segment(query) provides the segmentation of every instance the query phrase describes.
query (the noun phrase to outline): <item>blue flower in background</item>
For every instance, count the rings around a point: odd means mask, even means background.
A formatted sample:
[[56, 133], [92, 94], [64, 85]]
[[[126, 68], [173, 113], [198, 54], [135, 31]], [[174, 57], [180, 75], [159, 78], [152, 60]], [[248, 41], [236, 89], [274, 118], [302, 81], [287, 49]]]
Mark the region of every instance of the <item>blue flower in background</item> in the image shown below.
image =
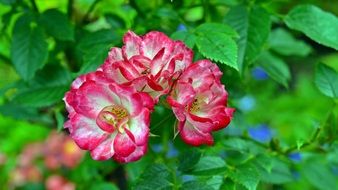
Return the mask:
[[239, 104], [238, 106], [240, 110], [245, 111], [249, 111], [253, 109], [256, 103], [255, 98], [252, 96], [248, 95], [243, 97], [239, 100]]
[[338, 166], [332, 166], [331, 168], [332, 172], [335, 176], [338, 176]]
[[257, 67], [253, 68], [251, 73], [254, 79], [259, 80], [264, 80], [268, 79], [268, 76], [264, 69], [260, 67]]
[[163, 151], [163, 146], [160, 144], [155, 144], [151, 145], [152, 149], [155, 153], [159, 153]]
[[291, 173], [294, 178], [294, 179], [299, 180], [301, 176], [299, 172], [295, 170], [292, 170]]
[[171, 142], [167, 145], [169, 145], [169, 149], [166, 155], [167, 158], [172, 158], [178, 156], [178, 151]]
[[248, 131], [250, 137], [257, 141], [264, 143], [264, 142], [268, 142], [272, 139], [273, 135], [273, 131], [266, 125], [262, 124], [263, 125], [257, 125], [259, 126], [249, 128]]
[[194, 180], [196, 177], [192, 175], [182, 175], [182, 181], [185, 182]]
[[179, 24], [177, 28], [177, 31], [187, 31], [187, 29], [185, 25], [183, 24]]
[[295, 162], [300, 162], [302, 159], [302, 155], [298, 152], [293, 152], [295, 153], [291, 153], [288, 155], [289, 159]]

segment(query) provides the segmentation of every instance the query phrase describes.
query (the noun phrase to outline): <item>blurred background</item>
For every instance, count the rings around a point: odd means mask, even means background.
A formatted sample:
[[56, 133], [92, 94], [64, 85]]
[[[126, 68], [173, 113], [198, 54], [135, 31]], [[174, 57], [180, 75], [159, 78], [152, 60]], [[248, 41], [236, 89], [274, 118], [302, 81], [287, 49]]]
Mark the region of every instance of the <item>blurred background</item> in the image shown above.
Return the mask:
[[[277, 189], [303, 190], [308, 189], [334, 190], [338, 188], [338, 109], [337, 105], [338, 83], [337, 79], [338, 63], [337, 41], [338, 29], [338, 0], [332, 0], [146, 0], [0, 0], [0, 189], [54, 190], [91, 189]], [[79, 149], [63, 128], [67, 116], [62, 99], [70, 84], [77, 76], [95, 70], [104, 60], [110, 47], [121, 46], [123, 34], [129, 29], [140, 35], [153, 30], [161, 31], [174, 39], [183, 41], [194, 50], [195, 59], [212, 58], [224, 72], [222, 80], [229, 94], [229, 106], [236, 108], [235, 116], [227, 128], [214, 133], [215, 146], [190, 147], [174, 136], [175, 119], [168, 108], [157, 106], [151, 120], [151, 134], [148, 153], [138, 162], [121, 165], [113, 161], [93, 161], [88, 153]], [[231, 67], [226, 61], [218, 60], [205, 49], [216, 48], [200, 42], [199, 32], [223, 31], [224, 25], [227, 31], [234, 31], [232, 40], [237, 43], [236, 54], [238, 68]], [[321, 29], [317, 23], [306, 22], [305, 30], [284, 21], [293, 17], [289, 11], [302, 4], [312, 4], [327, 13], [318, 12], [317, 19], [332, 26], [326, 35], [333, 39], [331, 46], [308, 33], [307, 26], [313, 26]], [[212, 29], [204, 23], [216, 23]]]

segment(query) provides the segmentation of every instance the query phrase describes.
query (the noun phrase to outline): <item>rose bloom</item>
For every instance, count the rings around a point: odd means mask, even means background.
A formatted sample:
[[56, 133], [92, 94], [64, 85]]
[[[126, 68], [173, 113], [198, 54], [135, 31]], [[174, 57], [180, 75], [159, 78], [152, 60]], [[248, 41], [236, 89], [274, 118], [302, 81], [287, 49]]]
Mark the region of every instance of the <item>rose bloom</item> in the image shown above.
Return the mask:
[[172, 91], [168, 97], [167, 100], [171, 106], [178, 120], [178, 128], [181, 138], [187, 143], [196, 146], [203, 144], [212, 145], [213, 143], [213, 138], [211, 133], [225, 127], [229, 124], [233, 114], [234, 109], [227, 107], [227, 93], [220, 81], [222, 73], [216, 65], [207, 60], [201, 60], [189, 66], [182, 74], [174, 86]]
[[137, 90], [149, 93], [157, 103], [159, 96], [160, 96], [169, 92], [172, 81], [176, 79], [180, 74], [183, 71], [192, 63], [193, 52], [180, 41], [173, 41], [164, 34], [160, 32], [153, 31], [148, 33], [141, 37], [130, 31], [128, 31], [123, 38], [124, 45], [122, 49], [115, 47], [110, 50], [108, 57], [105, 62], [100, 68], [108, 78], [110, 78], [120, 84], [129, 85], [133, 85]]
[[96, 160], [105, 160], [112, 158], [121, 163], [134, 161], [139, 159], [144, 155], [147, 150], [147, 145], [149, 134], [150, 113], [153, 108], [153, 99], [147, 93], [137, 92], [135, 88], [127, 86], [123, 86], [116, 83], [112, 80], [106, 77], [102, 71], [97, 71], [79, 77], [74, 81], [70, 91], [66, 93], [64, 100], [69, 114], [69, 120], [65, 123], [65, 127], [69, 130], [71, 136], [80, 148], [91, 151], [91, 156]]

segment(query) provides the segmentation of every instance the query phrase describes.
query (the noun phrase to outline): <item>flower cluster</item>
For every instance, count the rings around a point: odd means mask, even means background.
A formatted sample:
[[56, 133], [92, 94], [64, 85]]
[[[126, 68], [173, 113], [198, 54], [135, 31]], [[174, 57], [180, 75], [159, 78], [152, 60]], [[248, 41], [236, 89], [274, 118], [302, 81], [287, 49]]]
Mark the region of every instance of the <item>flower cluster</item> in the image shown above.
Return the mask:
[[141, 37], [128, 30], [123, 39], [124, 44], [122, 48], [112, 47], [103, 65], [93, 72], [78, 77], [72, 84], [70, 91], [66, 93], [64, 100], [69, 114], [69, 119], [65, 124], [71, 135], [80, 148], [90, 151], [94, 160], [105, 160], [111, 158], [121, 163], [135, 161], [141, 158], [147, 150], [147, 145], [149, 134], [150, 115], [161, 96], [167, 95], [167, 100], [178, 120], [178, 129], [181, 137], [186, 143], [196, 146], [203, 144], [213, 145], [212, 132], [226, 127], [231, 120], [234, 109], [227, 107], [227, 93], [220, 81], [222, 73], [216, 65], [208, 60], [203, 60], [193, 63], [193, 52], [180, 41], [173, 41], [161, 32], [150, 32]]

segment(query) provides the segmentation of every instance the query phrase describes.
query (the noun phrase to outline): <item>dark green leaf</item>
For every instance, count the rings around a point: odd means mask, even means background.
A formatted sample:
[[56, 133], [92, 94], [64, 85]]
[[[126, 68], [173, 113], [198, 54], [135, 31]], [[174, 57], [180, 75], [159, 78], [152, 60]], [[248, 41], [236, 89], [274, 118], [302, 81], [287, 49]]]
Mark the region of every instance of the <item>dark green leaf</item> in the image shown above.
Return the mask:
[[201, 155], [201, 151], [200, 153], [199, 149], [193, 148], [186, 151], [178, 157], [179, 161], [178, 170], [183, 171], [187, 171], [191, 169], [197, 164], [200, 159]]
[[315, 83], [318, 89], [324, 94], [330, 97], [334, 98], [338, 98], [338, 72], [333, 69], [329, 67], [324, 64], [319, 64], [317, 67], [315, 75]]
[[60, 111], [55, 111], [55, 117], [57, 125], [57, 130], [60, 131], [63, 129], [64, 123], [65, 122], [65, 118]]
[[189, 48], [193, 48], [195, 44], [196, 38], [195, 34], [191, 33], [187, 31], [176, 31], [178, 32], [174, 32], [170, 37], [175, 40], [180, 40], [184, 42]]
[[258, 167], [259, 171], [261, 175], [261, 180], [267, 183], [277, 184], [281, 184], [293, 181], [294, 180], [291, 172], [287, 164], [276, 158], [271, 157], [272, 164], [272, 168], [270, 172], [265, 169], [262, 166]]
[[115, 14], [106, 14], [104, 15], [107, 21], [111, 26], [113, 29], [126, 28], [126, 26], [125, 22], [122, 18]]
[[305, 176], [309, 182], [317, 188], [321, 190], [336, 189], [337, 185], [337, 181], [333, 174], [326, 165], [324, 165], [321, 163], [317, 161], [312, 161], [314, 162], [308, 162], [303, 166], [303, 170], [302, 171]]
[[208, 186], [205, 182], [199, 181], [190, 181], [183, 183], [182, 187], [179, 189], [184, 190], [213, 190], [215, 189], [210, 186]]
[[250, 162], [246, 163], [237, 167], [233, 170], [228, 170], [227, 174], [232, 180], [244, 186], [245, 187], [249, 190], [255, 190], [260, 180], [260, 176], [258, 171], [254, 164]]
[[0, 0], [0, 3], [7, 5], [9, 5], [13, 4], [18, 0]]
[[300, 40], [295, 39], [290, 33], [285, 30], [281, 28], [280, 28], [271, 32], [269, 39], [269, 44], [271, 49], [276, 52], [282, 55], [288, 56], [293, 55], [302, 56], [306, 56], [312, 51], [311, 46], [308, 45], [304, 42]]
[[55, 38], [61, 40], [74, 40], [74, 29], [70, 22], [65, 14], [56, 9], [50, 9], [41, 14], [40, 19], [40, 24], [44, 27], [48, 34], [49, 34]]
[[198, 48], [202, 55], [208, 58], [213, 60], [227, 65], [237, 70], [238, 70], [237, 59], [237, 46], [234, 40], [229, 36], [225, 34], [217, 32], [212, 32], [214, 33], [207, 32], [209, 33], [199, 33], [198, 38], [197, 36], [196, 43]]
[[47, 44], [42, 29], [38, 26], [31, 23], [31, 18], [29, 15], [23, 14], [17, 21], [14, 27], [13, 34], [13, 39], [11, 47], [11, 58], [16, 70], [21, 77], [26, 81], [32, 78], [37, 70], [43, 67], [43, 66], [47, 60], [48, 54]]
[[224, 173], [226, 170], [226, 164], [224, 160], [222, 158], [214, 156], [205, 156], [207, 157], [202, 157], [197, 164], [193, 167], [192, 172], [193, 174], [200, 175], [207, 175], [212, 176], [220, 173]]
[[49, 106], [56, 102], [61, 101], [65, 93], [69, 88], [69, 86], [55, 86], [51, 87], [39, 87], [25, 90], [16, 95], [14, 99], [12, 101], [18, 104], [19, 104], [32, 107], [40, 107]]
[[153, 164], [145, 170], [141, 176], [136, 184], [135, 189], [138, 190], [151, 190], [156, 189], [160, 190], [165, 189], [172, 189], [173, 186], [171, 173], [170, 172], [168, 168], [163, 164]]
[[312, 5], [299, 5], [292, 9], [287, 15], [285, 19], [285, 24], [292, 29], [297, 30], [302, 32], [310, 38], [315, 41], [321, 44], [338, 50], [338, 18], [332, 14], [324, 11], [317, 7]]
[[37, 73], [35, 78], [31, 80], [28, 86], [24, 88], [20, 88], [18, 92], [12, 100], [14, 102], [21, 105], [33, 107], [40, 107], [49, 106], [61, 100], [66, 92], [69, 88], [71, 79], [69, 72], [64, 69], [60, 66], [54, 65], [47, 65], [45, 68]]
[[240, 38], [237, 40], [238, 50], [238, 61], [237, 66], [241, 74], [242, 73], [246, 65], [251, 64], [259, 55], [262, 49], [268, 38], [271, 24], [270, 20], [270, 16], [263, 8], [259, 7], [255, 7], [248, 9], [243, 6], [238, 6], [230, 9], [229, 13], [226, 15], [225, 22], [227, 24], [234, 28], [238, 33]]
[[101, 45], [97, 45], [93, 47], [87, 52], [84, 54], [83, 59], [83, 64], [78, 74], [82, 74], [87, 73], [93, 71], [95, 71], [99, 66], [103, 64], [105, 59], [107, 58], [110, 45], [102, 44]]
[[272, 79], [286, 87], [288, 87], [288, 81], [290, 80], [291, 76], [289, 68], [287, 64], [282, 60], [268, 52], [263, 52], [257, 61], [257, 64], [263, 68]]

